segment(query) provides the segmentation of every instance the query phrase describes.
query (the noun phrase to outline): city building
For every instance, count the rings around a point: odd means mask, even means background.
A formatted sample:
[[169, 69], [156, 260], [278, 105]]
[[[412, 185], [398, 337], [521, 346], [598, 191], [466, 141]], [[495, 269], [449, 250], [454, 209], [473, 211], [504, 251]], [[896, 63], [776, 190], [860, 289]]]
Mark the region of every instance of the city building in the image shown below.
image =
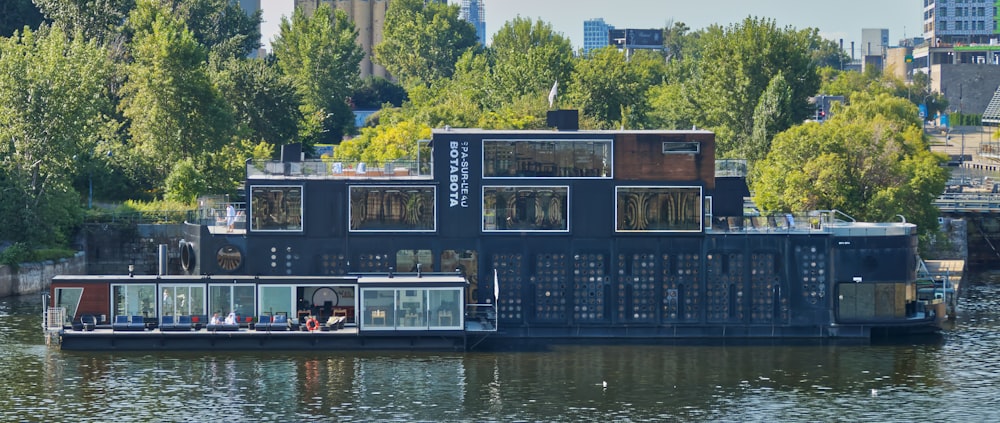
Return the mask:
[[862, 68], [865, 69], [869, 66], [873, 66], [879, 70], [884, 70], [885, 59], [889, 46], [889, 33], [888, 29], [876, 28], [862, 28], [861, 48]]
[[924, 0], [924, 39], [933, 46], [956, 44], [966, 45], [979, 44], [996, 44], [997, 18], [997, 6], [993, 0]]
[[583, 25], [584, 33], [583, 54], [586, 55], [592, 50], [600, 48], [609, 45], [609, 32], [615, 29], [613, 25], [609, 25], [601, 18], [585, 20]]
[[[257, 11], [261, 10], [261, 0], [238, 0], [238, 3], [242, 10], [248, 15], [252, 16]], [[262, 57], [264, 54], [263, 49], [259, 48], [248, 54], [248, 57], [253, 58]], [[260, 32], [260, 24], [258, 22], [257, 28]]]
[[486, 45], [487, 40], [485, 12], [485, 0], [461, 0], [460, 18], [469, 22], [475, 27], [478, 40], [481, 44]]

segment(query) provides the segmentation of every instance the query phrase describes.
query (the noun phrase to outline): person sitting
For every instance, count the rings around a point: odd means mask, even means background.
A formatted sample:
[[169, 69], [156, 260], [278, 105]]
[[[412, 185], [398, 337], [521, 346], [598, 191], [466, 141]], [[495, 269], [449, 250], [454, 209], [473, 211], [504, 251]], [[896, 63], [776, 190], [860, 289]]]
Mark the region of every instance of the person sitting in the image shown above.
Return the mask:
[[235, 325], [237, 324], [235, 312], [230, 312], [225, 319], [224, 323], [227, 325]]
[[222, 322], [219, 316], [219, 315], [218, 311], [211, 316], [210, 323], [212, 325], [218, 325], [222, 324]]

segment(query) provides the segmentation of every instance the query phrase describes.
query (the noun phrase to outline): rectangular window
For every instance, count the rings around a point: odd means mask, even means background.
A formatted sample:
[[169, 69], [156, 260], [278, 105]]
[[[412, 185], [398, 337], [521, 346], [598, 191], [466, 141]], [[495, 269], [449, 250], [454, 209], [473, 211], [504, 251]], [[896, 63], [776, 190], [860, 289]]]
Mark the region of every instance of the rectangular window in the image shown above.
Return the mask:
[[616, 232], [694, 232], [702, 230], [702, 189], [698, 187], [617, 187], [616, 192]]
[[160, 316], [197, 315], [205, 315], [205, 289], [204, 285], [161, 285], [160, 308]]
[[350, 230], [362, 232], [379, 232], [383, 231], [398, 232], [405, 231], [432, 232], [436, 230], [435, 187], [431, 186], [350, 186]]
[[112, 284], [112, 309], [115, 316], [132, 316], [155, 317], [155, 309], [156, 305], [155, 288], [155, 284]]
[[260, 185], [251, 187], [251, 194], [250, 227], [252, 231], [303, 231], [303, 213], [302, 186], [282, 186]]
[[504, 231], [536, 231], [569, 232], [568, 216], [568, 186], [483, 186], [483, 232]]
[[612, 140], [548, 140], [544, 141], [530, 140], [483, 140], [483, 176], [487, 178], [611, 178], [612, 160]]
[[296, 306], [293, 301], [294, 291], [292, 286], [259, 286], [260, 296], [260, 311], [262, 315], [272, 316], [282, 314], [291, 318], [297, 317], [292, 311], [296, 310]]
[[235, 285], [230, 284], [226, 285], [213, 285], [209, 287], [209, 302], [208, 309], [213, 313], [218, 312], [222, 315], [228, 314], [229, 311], [233, 311], [239, 318], [252, 317], [257, 316], [255, 304], [255, 286], [251, 284]]
[[662, 142], [662, 150], [663, 154], [698, 154], [700, 151], [700, 142]]

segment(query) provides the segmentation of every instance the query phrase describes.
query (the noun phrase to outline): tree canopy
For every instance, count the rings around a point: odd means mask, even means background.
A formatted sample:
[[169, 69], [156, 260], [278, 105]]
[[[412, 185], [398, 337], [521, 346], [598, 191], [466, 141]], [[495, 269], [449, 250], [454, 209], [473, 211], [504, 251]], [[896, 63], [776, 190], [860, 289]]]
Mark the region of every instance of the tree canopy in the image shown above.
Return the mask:
[[421, 84], [426, 85], [438, 79], [451, 77], [458, 58], [466, 51], [475, 47], [478, 43], [475, 28], [468, 22], [459, 18], [459, 5], [449, 5], [419, 0], [394, 0], [389, 4], [386, 16], [382, 42], [374, 47], [375, 59], [405, 85]]
[[850, 105], [837, 109], [831, 118], [822, 123], [813, 122], [796, 126], [777, 135], [774, 139], [771, 150], [764, 161], [752, 169], [751, 184], [755, 203], [764, 211], [800, 211], [837, 209], [857, 219], [867, 221], [887, 221], [900, 214], [924, 231], [935, 230], [937, 213], [932, 201], [943, 191], [948, 172], [940, 166], [945, 158], [929, 150], [915, 106], [905, 99], [885, 94], [859, 94], [852, 96]]
[[291, 82], [301, 98], [301, 110], [306, 119], [301, 127], [305, 132], [300, 139], [307, 148], [318, 143], [339, 143], [344, 135], [354, 132], [354, 116], [348, 103], [353, 87], [357, 86], [363, 52], [355, 42], [357, 34], [354, 25], [342, 10], [334, 11], [329, 5], [323, 4], [308, 16], [300, 9], [296, 9], [290, 21], [283, 17], [280, 26], [280, 32], [272, 44], [279, 68]]

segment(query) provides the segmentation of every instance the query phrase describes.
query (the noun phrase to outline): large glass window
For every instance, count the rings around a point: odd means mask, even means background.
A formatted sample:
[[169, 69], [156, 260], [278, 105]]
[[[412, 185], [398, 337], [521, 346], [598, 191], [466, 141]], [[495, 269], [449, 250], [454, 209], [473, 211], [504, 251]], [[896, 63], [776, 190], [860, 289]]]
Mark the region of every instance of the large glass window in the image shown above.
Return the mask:
[[205, 287], [202, 285], [166, 285], [161, 287], [160, 308], [162, 316], [175, 315], [205, 315]]
[[151, 284], [112, 284], [112, 309], [115, 316], [132, 316], [155, 317], [156, 298], [155, 293], [155, 285]]
[[442, 329], [462, 329], [462, 305], [461, 299], [462, 288], [409, 289], [405, 288], [368, 288], [361, 290], [362, 302], [361, 318], [363, 330], [383, 330], [402, 329], [417, 330]]
[[64, 324], [70, 324], [72, 320], [75, 317], [83, 291], [83, 288], [55, 288], [55, 307], [60, 307], [65, 308], [66, 312]]
[[483, 231], [548, 231], [565, 232], [569, 230], [568, 215], [568, 186], [546, 187], [516, 187], [484, 186], [483, 191]]
[[291, 317], [297, 316], [292, 312], [297, 309], [294, 300], [294, 289], [290, 286], [260, 286], [260, 307], [261, 313], [272, 316], [282, 314]]
[[461, 292], [455, 289], [433, 289], [429, 291], [429, 326], [440, 328], [461, 328], [461, 314], [462, 306], [460, 298]]
[[350, 191], [350, 231], [420, 231], [429, 232], [435, 230], [435, 188], [431, 186], [351, 186]]
[[612, 166], [612, 142], [608, 140], [484, 140], [483, 176], [504, 178], [515, 177], [590, 178], [610, 178]]
[[702, 227], [702, 209], [701, 188], [697, 187], [617, 187], [616, 192], [616, 231], [623, 232], [635, 231], [639, 232], [654, 231], [676, 232], [681, 231], [700, 231]]
[[252, 231], [302, 231], [303, 227], [302, 219], [303, 209], [301, 186], [268, 186], [251, 186], [251, 199], [250, 226]]
[[231, 311], [235, 312], [238, 317], [256, 316], [255, 303], [255, 288], [253, 284], [237, 285], [230, 285], [213, 285], [209, 287], [209, 304], [208, 309], [213, 313], [218, 312], [222, 315], [226, 315]]

